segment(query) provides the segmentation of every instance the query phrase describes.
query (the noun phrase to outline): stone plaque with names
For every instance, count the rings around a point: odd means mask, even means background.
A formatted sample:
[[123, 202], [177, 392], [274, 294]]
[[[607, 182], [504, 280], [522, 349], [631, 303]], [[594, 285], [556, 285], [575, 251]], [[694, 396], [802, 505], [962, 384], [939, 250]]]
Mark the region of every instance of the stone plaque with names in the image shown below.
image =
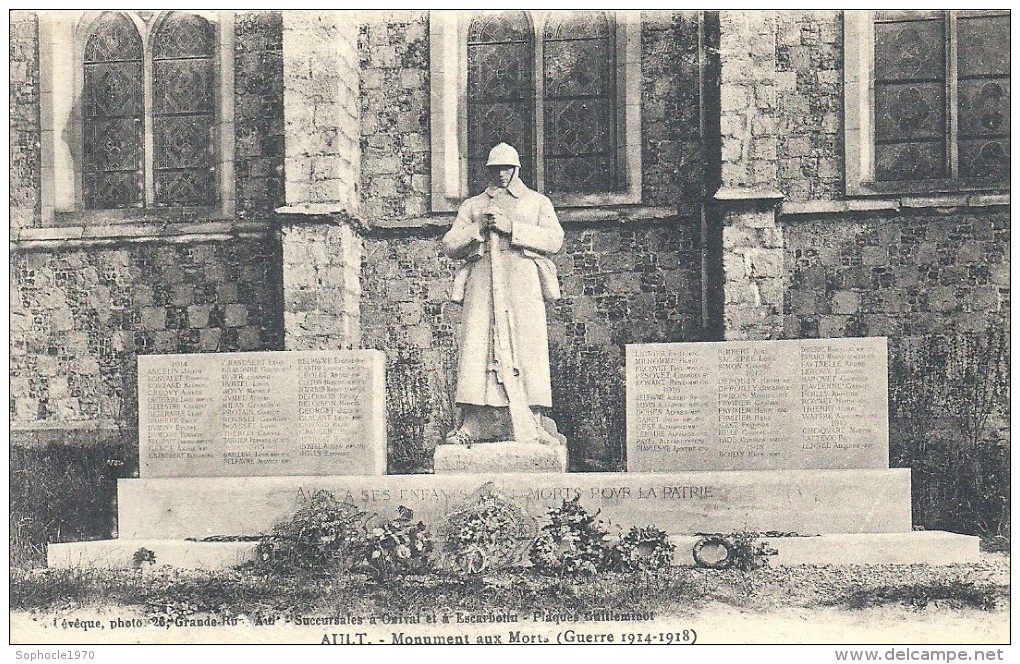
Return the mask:
[[627, 400], [627, 466], [629, 471], [797, 469], [888, 468], [887, 342], [885, 338], [841, 338], [779, 341], [749, 341], [628, 345], [626, 362]]
[[138, 356], [140, 465], [141, 477], [210, 477], [304, 475], [385, 475], [386, 468], [385, 391], [384, 386], [385, 354], [377, 350], [305, 351], [162, 355]]

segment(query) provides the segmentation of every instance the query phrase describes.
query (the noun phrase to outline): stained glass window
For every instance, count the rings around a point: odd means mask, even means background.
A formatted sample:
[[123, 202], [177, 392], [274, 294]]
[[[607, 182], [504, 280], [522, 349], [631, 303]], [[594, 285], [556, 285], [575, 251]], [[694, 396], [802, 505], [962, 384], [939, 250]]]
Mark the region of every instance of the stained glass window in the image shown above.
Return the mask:
[[481, 14], [473, 18], [468, 31], [467, 56], [467, 106], [469, 178], [469, 190], [475, 194], [486, 186], [485, 161], [490, 148], [501, 141], [517, 147], [522, 163], [521, 176], [530, 186], [535, 186], [534, 134], [535, 99], [533, 67], [534, 41], [530, 18], [522, 11]]
[[902, 20], [901, 14], [895, 14], [893, 20], [876, 22], [875, 29], [875, 175], [878, 180], [909, 180], [940, 179], [946, 177], [946, 87], [945, 83], [946, 59], [944, 24], [941, 17]]
[[1008, 15], [990, 15], [980, 12], [961, 12], [957, 20], [958, 122], [959, 150], [959, 174], [965, 178], [995, 177], [1007, 179], [1009, 175], [1010, 133], [1010, 19]]
[[84, 153], [82, 175], [84, 204], [91, 209], [142, 207], [144, 190], [143, 165], [144, 157], [143, 50], [141, 36], [130, 19], [120, 13], [107, 13], [100, 18], [86, 40], [83, 62], [83, 123]]
[[543, 28], [543, 126], [545, 191], [584, 193], [611, 190], [614, 120], [612, 94], [615, 89], [613, 74], [610, 24], [604, 12], [571, 12], [553, 14]]
[[213, 170], [212, 136], [215, 119], [214, 106], [214, 32], [207, 20], [192, 14], [173, 12], [159, 26], [152, 39], [153, 69], [153, 131], [155, 204], [161, 206], [195, 206], [214, 203], [215, 177]]
[[874, 105], [875, 181], [980, 180], [1008, 178], [1010, 144], [1009, 15], [1004, 12], [970, 11], [876, 11], [874, 29]]
[[203, 17], [184, 12], [172, 12], [159, 20], [154, 12], [139, 13], [137, 24], [123, 13], [107, 12], [98, 19], [86, 40], [84, 56], [82, 189], [85, 206], [91, 209], [210, 206], [217, 204], [214, 139], [216, 120], [216, 31]]

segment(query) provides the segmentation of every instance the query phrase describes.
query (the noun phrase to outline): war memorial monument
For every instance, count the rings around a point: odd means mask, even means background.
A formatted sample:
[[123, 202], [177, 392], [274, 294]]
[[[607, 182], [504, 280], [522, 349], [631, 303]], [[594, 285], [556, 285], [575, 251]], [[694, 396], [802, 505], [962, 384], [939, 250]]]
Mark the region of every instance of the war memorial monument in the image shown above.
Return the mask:
[[164, 565], [213, 569], [242, 563], [253, 556], [256, 538], [293, 513], [302, 496], [325, 489], [370, 513], [391, 514], [402, 505], [434, 527], [486, 486], [503, 494], [534, 518], [572, 498], [622, 528], [655, 524], [677, 544], [675, 565], [694, 565], [693, 548], [705, 533], [759, 532], [777, 552], [773, 564], [961, 563], [978, 559], [978, 537], [911, 529], [911, 469], [889, 467], [887, 341], [882, 337], [792, 340], [629, 344], [626, 350], [626, 472], [569, 473], [567, 442], [543, 411], [551, 405], [544, 301], [558, 298], [558, 285], [549, 255], [557, 252], [564, 236], [550, 201], [521, 183], [517, 151], [501, 143], [491, 151], [487, 165], [493, 182], [483, 193], [466, 201], [443, 243], [450, 257], [466, 260], [453, 284], [453, 299], [464, 304], [456, 398], [461, 414], [457, 427], [435, 445], [433, 474], [387, 474], [385, 349], [144, 355], [137, 358], [141, 477], [119, 480], [117, 539], [49, 545], [50, 566], [130, 567], [133, 553], [144, 546]]

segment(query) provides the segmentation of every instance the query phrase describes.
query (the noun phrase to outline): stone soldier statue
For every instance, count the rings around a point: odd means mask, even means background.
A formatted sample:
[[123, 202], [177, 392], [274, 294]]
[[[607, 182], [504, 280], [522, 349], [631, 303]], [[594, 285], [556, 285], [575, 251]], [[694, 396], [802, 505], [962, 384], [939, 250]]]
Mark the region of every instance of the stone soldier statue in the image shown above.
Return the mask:
[[451, 300], [464, 304], [456, 399], [463, 416], [462, 425], [447, 436], [446, 443], [459, 444], [497, 440], [536, 441], [554, 445], [561, 442], [543, 428], [536, 408], [552, 406], [545, 300], [559, 300], [560, 292], [555, 267], [549, 256], [561, 250], [564, 234], [549, 198], [528, 188], [519, 178], [520, 160], [516, 149], [502, 142], [491, 149], [486, 165], [491, 183], [484, 192], [465, 201], [443, 243], [447, 256], [467, 260], [455, 276]]

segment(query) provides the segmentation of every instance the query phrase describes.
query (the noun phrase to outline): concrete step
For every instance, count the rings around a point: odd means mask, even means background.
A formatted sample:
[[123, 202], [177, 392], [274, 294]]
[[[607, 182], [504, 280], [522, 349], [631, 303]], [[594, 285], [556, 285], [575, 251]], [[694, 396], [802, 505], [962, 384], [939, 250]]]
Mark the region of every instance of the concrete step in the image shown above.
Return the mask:
[[[832, 534], [798, 537], [763, 537], [762, 541], [778, 552], [769, 558], [769, 564], [774, 566], [819, 565], [933, 564], [938, 565], [978, 562], [980, 538], [943, 531], [919, 531], [904, 533], [876, 533]], [[674, 560], [676, 565], [694, 566], [693, 548], [702, 538], [698, 536], [674, 535], [669, 538], [677, 547]]]
[[155, 554], [155, 566], [167, 566], [184, 569], [223, 569], [232, 567], [253, 559], [257, 542], [199, 542], [182, 540], [150, 539], [127, 540], [122, 539], [49, 544], [47, 551], [47, 566], [53, 568], [133, 569], [133, 555], [143, 546]]
[[200, 539], [214, 535], [256, 535], [270, 532], [275, 523], [291, 516], [307, 494], [324, 488], [342, 500], [349, 497], [364, 511], [391, 519], [402, 504], [429, 525], [441, 524], [449, 513], [470, 504], [478, 491], [487, 486], [516, 502], [526, 512], [539, 518], [564, 500], [580, 496], [581, 505], [601, 519], [621, 528], [652, 525], [671, 532], [791, 531], [801, 533], [905, 533], [911, 531], [910, 469], [864, 469], [858, 470], [726, 471], [653, 473], [483, 474], [217, 478], [163, 478], [119, 480], [118, 490], [119, 535], [126, 539]]
[[[771, 566], [807, 565], [952, 564], [977, 562], [979, 558], [979, 538], [940, 531], [868, 534], [831, 534], [818, 536], [765, 538], [768, 544], [779, 552], [768, 560]], [[56, 568], [132, 569], [134, 553], [143, 547], [154, 553], [157, 566], [191, 569], [222, 569], [231, 567], [252, 559], [255, 554], [256, 542], [195, 542], [179, 540], [109, 540], [52, 544], [48, 547], [48, 566]], [[693, 547], [701, 538], [697, 536], [677, 535], [670, 538], [677, 548], [673, 564], [680, 566], [694, 566]]]

